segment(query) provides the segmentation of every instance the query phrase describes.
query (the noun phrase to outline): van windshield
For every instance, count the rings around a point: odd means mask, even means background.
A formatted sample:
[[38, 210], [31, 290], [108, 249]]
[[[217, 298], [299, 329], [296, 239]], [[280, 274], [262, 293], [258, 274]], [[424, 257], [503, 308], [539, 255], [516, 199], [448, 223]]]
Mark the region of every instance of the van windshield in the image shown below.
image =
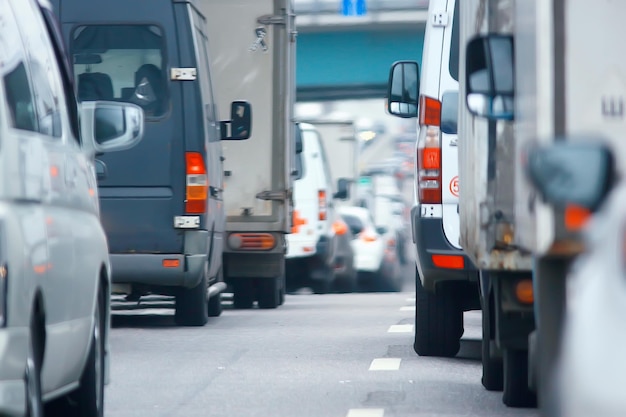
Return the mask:
[[158, 26], [152, 25], [95, 25], [91, 26], [79, 26], [74, 30], [70, 47], [73, 59], [75, 76], [77, 81], [78, 99], [82, 101], [101, 100], [132, 102], [142, 107], [147, 118], [163, 117], [169, 107], [169, 94], [166, 74], [164, 70], [167, 66], [164, 54], [164, 45], [162, 32]]

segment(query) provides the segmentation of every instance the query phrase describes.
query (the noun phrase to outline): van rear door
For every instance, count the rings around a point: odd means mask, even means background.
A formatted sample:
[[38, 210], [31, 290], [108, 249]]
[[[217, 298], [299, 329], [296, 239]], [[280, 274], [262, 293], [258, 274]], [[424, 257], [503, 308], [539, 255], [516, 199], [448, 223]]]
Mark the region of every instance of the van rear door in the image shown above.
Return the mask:
[[[143, 1], [127, 0], [121, 8], [108, 2], [91, 4], [85, 9], [82, 0], [63, 0], [59, 13], [72, 55], [79, 100], [108, 100], [133, 102], [143, 107], [146, 121], [144, 139], [136, 147], [123, 151], [97, 156], [97, 165], [102, 222], [107, 233], [111, 253], [182, 253], [184, 235], [173, 227], [173, 217], [184, 213], [185, 185], [185, 127], [182, 121], [183, 114], [181, 81], [170, 81], [169, 72], [171, 67], [179, 67], [178, 43], [172, 6], [169, 0], [151, 2], [151, 7], [146, 7]], [[129, 16], [136, 16], [137, 23], [110, 23], [129, 21]]]

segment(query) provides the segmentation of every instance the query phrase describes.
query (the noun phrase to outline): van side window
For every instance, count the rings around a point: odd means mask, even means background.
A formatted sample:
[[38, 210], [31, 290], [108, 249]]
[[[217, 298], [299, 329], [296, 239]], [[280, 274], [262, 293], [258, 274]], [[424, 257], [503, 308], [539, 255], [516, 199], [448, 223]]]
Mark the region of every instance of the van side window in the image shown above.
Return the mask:
[[164, 40], [162, 30], [157, 25], [92, 25], [75, 27], [71, 37], [70, 50], [74, 65], [74, 72], [77, 82], [78, 101], [88, 101], [99, 100], [132, 102], [143, 108], [147, 120], [163, 117], [168, 111], [170, 106], [168, 77], [166, 73], [167, 65], [164, 49]]
[[[34, 10], [31, 2], [24, 7], [18, 7], [13, 10], [18, 25], [24, 29], [21, 33], [23, 45], [26, 52], [27, 68], [30, 72], [34, 109], [27, 112], [33, 111], [37, 122], [34, 126], [24, 119], [20, 123], [45, 135], [60, 138], [62, 133], [62, 121], [60, 108], [62, 104], [61, 100], [62, 90], [58, 77], [58, 69], [54, 57], [50, 52], [50, 44], [41, 32], [44, 28], [36, 10]], [[16, 117], [24, 118], [24, 109], [16, 109]], [[22, 107], [26, 96], [26, 92], [17, 104]], [[22, 76], [15, 73], [15, 82]]]
[[33, 100], [33, 96], [24, 63], [20, 62], [14, 69], [4, 75], [3, 79], [7, 102], [11, 115], [11, 125], [18, 129], [32, 131], [37, 131], [37, 123], [35, 115], [35, 108]]

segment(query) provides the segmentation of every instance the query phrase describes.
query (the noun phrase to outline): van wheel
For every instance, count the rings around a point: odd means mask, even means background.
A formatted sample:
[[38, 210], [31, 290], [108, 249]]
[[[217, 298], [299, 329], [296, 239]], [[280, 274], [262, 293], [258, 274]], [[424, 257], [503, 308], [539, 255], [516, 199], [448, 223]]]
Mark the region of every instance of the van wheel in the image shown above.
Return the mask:
[[284, 273], [281, 277], [280, 282], [281, 283], [279, 293], [279, 305], [283, 305], [285, 300], [286, 288], [286, 277]]
[[[208, 317], [219, 317], [223, 310], [221, 293], [219, 293], [209, 298], [208, 303]], [[223, 273], [221, 267], [217, 276], [217, 282], [223, 282]]]
[[70, 416], [79, 417], [104, 417], [104, 371], [105, 367], [104, 360], [104, 349], [105, 303], [103, 291], [99, 290], [94, 317], [94, 328], [92, 334], [89, 353], [80, 381], [79, 388], [65, 396], [58, 399], [46, 406], [46, 415]]
[[490, 391], [503, 391], [503, 366], [502, 357], [495, 357], [496, 352], [492, 351], [494, 347], [495, 326], [494, 305], [492, 295], [487, 295], [488, 300], [486, 300], [482, 309], [482, 344], [481, 348], [482, 358], [482, 376], [481, 381], [483, 386]]
[[536, 407], [537, 403], [536, 394], [530, 391], [528, 385], [528, 350], [508, 349], [503, 349], [504, 377], [504, 383], [503, 402], [506, 406], [513, 407]]
[[233, 304], [234, 308], [239, 309], [248, 309], [252, 308], [254, 300], [253, 283], [251, 279], [238, 279], [233, 282]]
[[207, 280], [207, 276], [203, 274], [203, 276], [199, 284], [192, 288], [180, 288], [175, 298], [175, 321], [178, 325], [185, 326], [202, 326], [206, 324], [208, 320]]
[[272, 309], [277, 308], [280, 302], [280, 277], [275, 277], [273, 278], [263, 278], [258, 280], [257, 295], [259, 308], [264, 309]]
[[43, 417], [44, 413], [42, 400], [41, 383], [40, 374], [41, 370], [40, 355], [37, 354], [38, 350], [41, 349], [39, 333], [37, 324], [31, 325], [30, 338], [24, 378], [26, 390], [26, 417]]
[[416, 309], [414, 351], [421, 356], [429, 356], [452, 357], [456, 355], [460, 348], [460, 339], [463, 333], [463, 311], [458, 307], [457, 297], [453, 287], [444, 285], [439, 287], [437, 293], [433, 293], [424, 289], [419, 276], [416, 270]]

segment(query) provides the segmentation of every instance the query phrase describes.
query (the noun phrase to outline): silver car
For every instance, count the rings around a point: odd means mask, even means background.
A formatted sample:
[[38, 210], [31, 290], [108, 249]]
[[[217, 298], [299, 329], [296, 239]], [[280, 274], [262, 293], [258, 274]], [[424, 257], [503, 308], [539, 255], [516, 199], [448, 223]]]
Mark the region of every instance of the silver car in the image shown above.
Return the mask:
[[43, 1], [25, 0], [2, 0], [0, 4], [0, 146], [0, 415], [42, 416], [45, 408], [47, 415], [103, 416], [104, 385], [107, 380], [110, 276], [107, 243], [100, 223], [94, 154], [128, 148], [139, 141], [143, 133], [143, 111], [133, 104], [94, 102], [77, 105], [71, 75], [52, 8]]

